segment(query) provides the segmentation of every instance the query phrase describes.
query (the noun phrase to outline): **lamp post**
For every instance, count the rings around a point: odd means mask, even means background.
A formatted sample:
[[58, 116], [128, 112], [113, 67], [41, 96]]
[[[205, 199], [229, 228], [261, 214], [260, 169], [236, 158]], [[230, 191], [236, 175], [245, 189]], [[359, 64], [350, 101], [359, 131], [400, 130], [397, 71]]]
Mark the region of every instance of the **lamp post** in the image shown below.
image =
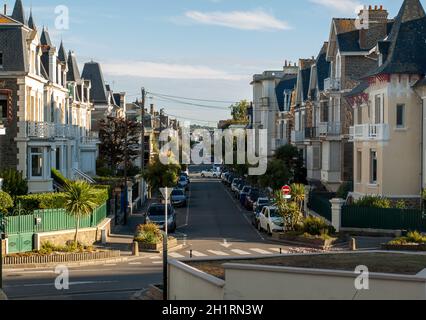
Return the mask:
[[172, 188], [164, 187], [166, 188], [160, 188], [160, 191], [165, 199], [165, 227], [163, 237], [163, 300], [167, 302], [168, 296], [168, 200], [172, 191]]

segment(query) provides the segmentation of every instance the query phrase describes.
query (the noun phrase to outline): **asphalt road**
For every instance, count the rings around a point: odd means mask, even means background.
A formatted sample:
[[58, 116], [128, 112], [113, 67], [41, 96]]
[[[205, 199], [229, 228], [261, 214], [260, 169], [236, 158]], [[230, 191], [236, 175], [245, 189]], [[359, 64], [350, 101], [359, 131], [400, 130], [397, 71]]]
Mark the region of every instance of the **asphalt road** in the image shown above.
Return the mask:
[[[170, 253], [170, 258], [175, 259], [187, 258], [192, 251], [193, 257], [222, 256], [242, 256], [277, 253], [279, 248], [267, 242], [250, 223], [250, 214], [240, 207], [229, 192], [218, 179], [201, 179], [197, 174], [203, 167], [196, 167], [191, 169], [192, 179], [189, 193], [189, 207], [177, 209], [178, 221], [178, 228], [176, 236], [184, 246], [182, 250]], [[4, 290], [10, 299], [62, 299], [97, 300], [112, 299], [116, 300], [133, 298], [135, 294], [153, 283], [160, 283], [162, 278], [162, 264], [161, 255], [153, 254], [122, 263], [89, 267], [73, 268], [69, 269], [69, 289], [60, 291], [55, 288], [55, 280], [58, 275], [52, 269], [32, 270], [10, 270], [4, 272]]]

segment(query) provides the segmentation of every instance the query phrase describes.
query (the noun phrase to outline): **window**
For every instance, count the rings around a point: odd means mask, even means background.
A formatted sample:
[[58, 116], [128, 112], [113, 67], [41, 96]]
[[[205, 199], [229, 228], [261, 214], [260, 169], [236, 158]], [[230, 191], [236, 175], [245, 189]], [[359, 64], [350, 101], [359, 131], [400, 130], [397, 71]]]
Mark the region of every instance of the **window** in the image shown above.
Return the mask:
[[376, 95], [375, 100], [374, 117], [374, 123], [377, 124], [381, 123], [381, 114], [382, 100], [381, 95]]
[[357, 182], [360, 183], [362, 182], [362, 151], [358, 151], [357, 154]]
[[31, 171], [31, 177], [43, 177], [43, 149], [41, 148], [31, 148], [31, 167], [30, 165]]
[[321, 121], [324, 122], [328, 122], [328, 120], [329, 116], [328, 118], [329, 113], [328, 102], [324, 102], [326, 103], [323, 103], [322, 112]]
[[377, 152], [372, 150], [370, 153], [371, 162], [370, 167], [371, 165], [370, 172], [370, 183], [373, 184], [377, 184], [377, 180], [378, 174], [377, 176], [378, 169], [378, 165]]
[[3, 96], [0, 96], [0, 122], [5, 119], [7, 118], [7, 108], [8, 104], [7, 97]]
[[56, 169], [60, 171], [61, 169], [61, 149], [62, 148], [58, 147], [56, 149]]
[[401, 104], [399, 105], [397, 105], [396, 114], [396, 124], [397, 128], [404, 128], [405, 126], [405, 105]]
[[3, 67], [3, 62], [4, 64], [3, 57], [3, 52], [0, 52], [0, 67]]

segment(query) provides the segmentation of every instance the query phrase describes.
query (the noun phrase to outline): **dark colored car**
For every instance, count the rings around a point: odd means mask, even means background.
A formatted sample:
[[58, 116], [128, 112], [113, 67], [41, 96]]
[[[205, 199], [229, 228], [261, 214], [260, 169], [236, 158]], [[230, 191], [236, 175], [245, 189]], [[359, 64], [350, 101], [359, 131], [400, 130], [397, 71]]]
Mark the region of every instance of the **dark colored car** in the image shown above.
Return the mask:
[[[153, 223], [158, 225], [160, 229], [165, 230], [165, 204], [156, 203], [151, 205], [148, 210], [146, 216], [146, 223]], [[168, 219], [167, 224], [169, 232], [174, 233], [177, 228], [177, 224], [176, 213], [172, 205], [168, 205]]]
[[238, 185], [235, 191], [235, 195], [234, 193], [236, 199], [239, 199], [240, 194], [245, 186], [247, 186], [247, 185], [246, 181], [242, 180]]
[[253, 206], [256, 201], [257, 201], [260, 195], [260, 193], [259, 189], [258, 189], [252, 188], [254, 189], [251, 189], [246, 198], [245, 203], [245, 208], [250, 211], [253, 211]]
[[187, 196], [185, 195], [185, 191], [182, 189], [174, 189], [171, 194], [170, 199], [171, 197], [171, 204], [176, 207], [186, 207], [187, 205]]
[[240, 204], [243, 206], [245, 206], [245, 203], [247, 195], [249, 194], [252, 188], [249, 186], [245, 186], [242, 190], [239, 196]]

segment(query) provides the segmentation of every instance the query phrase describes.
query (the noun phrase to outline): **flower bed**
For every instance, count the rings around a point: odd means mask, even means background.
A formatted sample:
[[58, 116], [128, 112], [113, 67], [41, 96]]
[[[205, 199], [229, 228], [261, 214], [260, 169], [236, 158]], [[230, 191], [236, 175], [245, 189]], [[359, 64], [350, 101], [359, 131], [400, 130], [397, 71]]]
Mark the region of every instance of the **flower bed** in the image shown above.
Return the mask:
[[311, 247], [326, 250], [330, 249], [339, 239], [331, 237], [325, 236], [313, 236], [308, 234], [294, 233], [280, 233], [275, 236], [276, 239], [294, 243], [301, 244]]
[[[149, 224], [139, 225], [137, 228], [135, 235], [134, 241], [138, 242], [140, 251], [155, 252], [160, 252], [163, 248], [163, 236], [162, 232], [157, 225], [152, 223], [147, 223]], [[178, 244], [177, 238], [169, 237], [168, 242], [168, 248], [175, 248]]]

